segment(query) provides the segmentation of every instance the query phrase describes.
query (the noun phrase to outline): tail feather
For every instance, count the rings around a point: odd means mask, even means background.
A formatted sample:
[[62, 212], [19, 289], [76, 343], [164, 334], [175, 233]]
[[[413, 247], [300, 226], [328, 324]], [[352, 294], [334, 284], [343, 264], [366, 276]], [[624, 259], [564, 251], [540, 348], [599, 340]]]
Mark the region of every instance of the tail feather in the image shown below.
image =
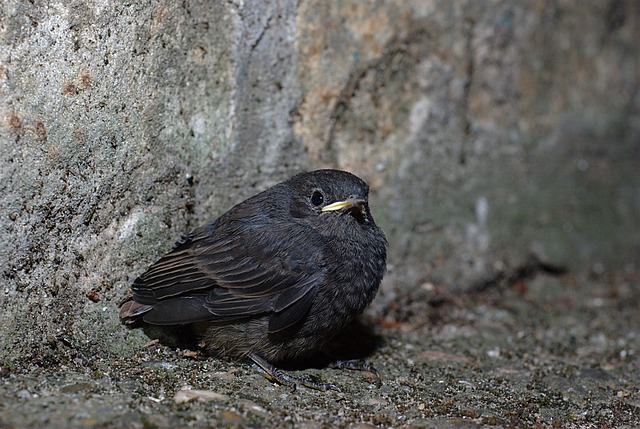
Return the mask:
[[132, 295], [128, 295], [121, 303], [121, 309], [119, 315], [122, 321], [126, 324], [131, 324], [142, 318], [144, 314], [153, 309], [153, 306], [139, 303], [134, 300]]

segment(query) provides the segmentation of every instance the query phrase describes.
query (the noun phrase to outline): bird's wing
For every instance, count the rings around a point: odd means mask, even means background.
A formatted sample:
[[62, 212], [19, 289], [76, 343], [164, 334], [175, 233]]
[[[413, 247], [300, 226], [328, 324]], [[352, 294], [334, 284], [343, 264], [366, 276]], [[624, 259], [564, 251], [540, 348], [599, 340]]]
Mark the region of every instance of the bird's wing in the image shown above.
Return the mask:
[[[309, 311], [317, 292], [317, 287], [326, 272], [319, 262], [322, 258], [313, 257], [315, 246], [309, 241], [304, 229], [288, 226], [263, 228], [260, 222], [246, 222], [236, 221], [202, 229], [187, 237], [171, 252], [157, 262], [135, 281], [132, 287], [134, 301], [148, 305], [153, 309], [144, 314], [144, 320], [150, 323], [163, 324], [190, 323], [200, 321], [230, 322], [263, 314], [270, 314], [269, 332], [278, 332], [296, 324]], [[307, 252], [302, 251], [303, 244]]]

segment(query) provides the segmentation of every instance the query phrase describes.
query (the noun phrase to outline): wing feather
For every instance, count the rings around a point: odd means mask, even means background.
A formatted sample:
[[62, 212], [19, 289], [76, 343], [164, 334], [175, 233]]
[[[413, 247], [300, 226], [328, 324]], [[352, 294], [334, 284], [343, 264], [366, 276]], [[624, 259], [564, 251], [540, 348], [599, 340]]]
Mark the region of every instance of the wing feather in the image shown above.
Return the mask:
[[[294, 227], [287, 225], [280, 233], [273, 235], [255, 234], [256, 224], [238, 219], [232, 222], [217, 221], [214, 225], [197, 230], [187, 236], [168, 254], [153, 265], [135, 281], [132, 287], [134, 300], [151, 309], [143, 315], [146, 322], [157, 324], [189, 323], [199, 321], [228, 322], [270, 314], [269, 332], [279, 332], [294, 325], [306, 315], [317, 293], [317, 285], [324, 275], [324, 268], [315, 260], [300, 260], [290, 255], [301, 255], [307, 257], [308, 253], [290, 252], [292, 246], [310, 246], [304, 226]], [[262, 216], [261, 219], [268, 224], [261, 227], [273, 230], [276, 223]], [[277, 244], [268, 240], [272, 236], [288, 237]]]
[[275, 301], [273, 309], [274, 311], [270, 318], [268, 328], [269, 333], [277, 333], [293, 326], [306, 315], [310, 308], [317, 293], [317, 289], [316, 285], [317, 279], [312, 276], [306, 281], [296, 287], [287, 289], [280, 293]]

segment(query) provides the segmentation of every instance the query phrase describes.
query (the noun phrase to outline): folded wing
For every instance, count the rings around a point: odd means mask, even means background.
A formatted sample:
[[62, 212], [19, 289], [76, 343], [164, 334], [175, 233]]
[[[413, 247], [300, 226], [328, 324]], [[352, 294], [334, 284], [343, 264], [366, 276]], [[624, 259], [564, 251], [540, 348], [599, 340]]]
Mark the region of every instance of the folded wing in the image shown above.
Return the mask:
[[182, 324], [205, 321], [226, 323], [269, 314], [269, 332], [279, 332], [296, 324], [307, 314], [317, 293], [317, 286], [326, 273], [317, 252], [308, 252], [313, 245], [303, 227], [288, 227], [284, 235], [279, 234], [267, 236], [287, 237], [280, 244], [265, 240], [267, 235], [258, 234], [260, 224], [236, 222], [201, 229], [188, 236], [172, 251], [157, 262], [132, 285], [133, 298], [122, 305], [121, 317], [127, 321], [142, 317], [145, 322], [162, 325]]

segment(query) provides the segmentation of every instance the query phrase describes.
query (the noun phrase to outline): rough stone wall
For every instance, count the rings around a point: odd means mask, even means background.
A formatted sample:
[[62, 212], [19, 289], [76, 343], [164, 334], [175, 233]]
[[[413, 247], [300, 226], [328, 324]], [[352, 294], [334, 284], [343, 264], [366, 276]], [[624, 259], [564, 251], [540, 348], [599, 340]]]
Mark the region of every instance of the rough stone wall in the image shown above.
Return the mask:
[[303, 2], [298, 15], [299, 79], [304, 94], [295, 128], [308, 148], [311, 166], [334, 165], [361, 173], [374, 187], [375, 212], [390, 237], [391, 268], [385, 290], [409, 288], [429, 280], [457, 290], [515, 277], [523, 270], [593, 269], [598, 274], [637, 261], [640, 248], [640, 129], [638, 124], [640, 71], [640, 7], [636, 1], [610, 1], [454, 2], [445, 1], [379, 2], [372, 4], [335, 2], [329, 7], [317, 2]]
[[125, 353], [140, 343], [123, 341], [137, 336], [121, 329], [115, 308], [134, 277], [169, 248], [182, 233], [222, 213], [233, 204], [303, 168], [303, 146], [293, 140], [289, 117], [297, 98], [294, 61], [295, 9], [293, 2], [254, 7], [230, 2], [76, 2], [38, 2], [8, 1], [1, 6], [2, 44], [0, 51], [1, 116], [0, 207], [2, 234], [0, 245], [1, 284], [0, 347], [4, 361], [51, 362], [62, 359], [66, 351], [81, 349], [86, 353]]
[[489, 1], [268, 2], [212, 1], [162, 2], [35, 2], [8, 0], [0, 6], [0, 306], [0, 349], [3, 362], [19, 364], [59, 362], [75, 353], [125, 355], [146, 340], [140, 331], [126, 331], [117, 320], [116, 306], [132, 279], [169, 248], [182, 233], [222, 213], [233, 204], [301, 169], [329, 167], [349, 169], [371, 183], [373, 212], [390, 239], [390, 268], [376, 312], [427, 280], [460, 290], [501, 277], [534, 259], [549, 265], [603, 272], [637, 261], [640, 244], [640, 6], [633, 0], [545, 2]]

